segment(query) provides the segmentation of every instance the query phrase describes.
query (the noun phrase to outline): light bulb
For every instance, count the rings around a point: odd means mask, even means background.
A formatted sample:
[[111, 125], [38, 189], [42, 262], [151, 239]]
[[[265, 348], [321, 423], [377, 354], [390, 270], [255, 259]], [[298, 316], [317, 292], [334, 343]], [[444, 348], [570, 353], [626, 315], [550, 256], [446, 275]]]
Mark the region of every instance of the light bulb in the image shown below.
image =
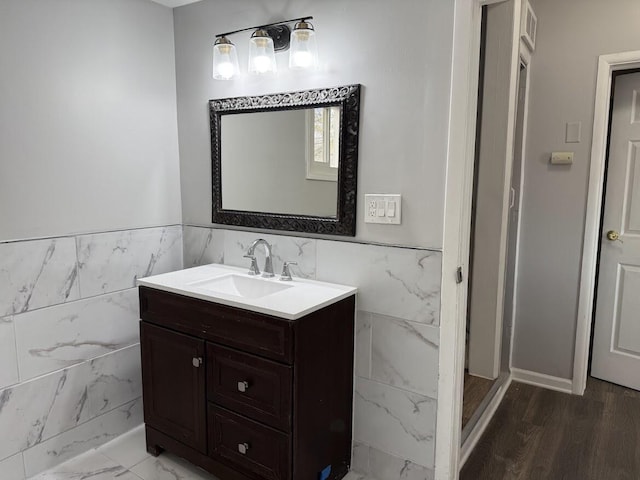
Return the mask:
[[213, 67], [212, 71], [214, 79], [223, 80], [228, 80], [232, 78], [237, 74], [239, 70], [236, 50], [234, 45], [224, 37], [216, 39], [213, 49]]
[[262, 55], [254, 58], [253, 61], [253, 65], [255, 72], [260, 74], [268, 72], [270, 69], [271, 64], [270, 59], [266, 56]]
[[301, 52], [292, 52], [292, 58], [291, 62], [298, 68], [308, 68], [312, 66], [313, 62], [313, 58], [312, 54], [308, 52], [303, 51]]
[[317, 67], [317, 47], [313, 25], [303, 20], [296, 24], [291, 35], [289, 66], [291, 70], [309, 69]]
[[248, 69], [249, 73], [259, 75], [276, 73], [277, 69], [275, 59], [274, 44], [272, 39], [264, 29], [257, 29], [250, 38], [249, 53], [249, 62]]
[[[235, 73], [235, 68], [231, 62], [221, 62], [217, 67], [217, 73], [219, 77], [226, 79], [232, 78]], [[215, 79], [215, 74], [214, 77]]]

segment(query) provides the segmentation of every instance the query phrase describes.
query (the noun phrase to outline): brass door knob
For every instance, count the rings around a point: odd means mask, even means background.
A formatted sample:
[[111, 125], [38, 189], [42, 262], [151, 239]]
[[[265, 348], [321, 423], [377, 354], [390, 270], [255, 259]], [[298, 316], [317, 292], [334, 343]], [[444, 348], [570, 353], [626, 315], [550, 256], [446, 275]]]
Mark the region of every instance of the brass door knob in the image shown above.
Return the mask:
[[619, 234], [618, 232], [614, 230], [609, 230], [606, 235], [608, 240], [611, 241], [615, 241], [619, 240]]

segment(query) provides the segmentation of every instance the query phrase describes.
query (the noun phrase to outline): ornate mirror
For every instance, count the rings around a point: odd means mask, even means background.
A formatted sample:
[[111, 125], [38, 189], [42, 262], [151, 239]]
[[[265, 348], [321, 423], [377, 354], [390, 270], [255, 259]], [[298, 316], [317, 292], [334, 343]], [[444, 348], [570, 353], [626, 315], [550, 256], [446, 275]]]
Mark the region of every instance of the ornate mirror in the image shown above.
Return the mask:
[[218, 99], [210, 101], [213, 187], [213, 223], [312, 233], [355, 236], [360, 84], [340, 87], [258, 96]]

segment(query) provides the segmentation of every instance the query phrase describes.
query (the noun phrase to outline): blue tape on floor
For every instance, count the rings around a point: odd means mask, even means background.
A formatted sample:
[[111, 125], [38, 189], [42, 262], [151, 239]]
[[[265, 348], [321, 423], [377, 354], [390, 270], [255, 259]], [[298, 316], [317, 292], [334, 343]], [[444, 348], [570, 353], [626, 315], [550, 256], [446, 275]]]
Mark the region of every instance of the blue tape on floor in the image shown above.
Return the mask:
[[328, 466], [320, 472], [319, 479], [320, 480], [327, 480], [329, 477], [331, 473], [331, 465]]

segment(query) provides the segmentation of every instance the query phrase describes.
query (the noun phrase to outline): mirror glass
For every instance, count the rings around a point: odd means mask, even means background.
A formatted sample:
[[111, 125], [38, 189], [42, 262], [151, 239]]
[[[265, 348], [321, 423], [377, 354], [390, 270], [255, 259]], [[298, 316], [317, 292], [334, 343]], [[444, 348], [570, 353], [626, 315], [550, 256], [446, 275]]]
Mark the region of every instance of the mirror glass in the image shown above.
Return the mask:
[[221, 153], [222, 209], [327, 217], [336, 218], [338, 205], [338, 171], [339, 163], [341, 106], [329, 106], [312, 108], [227, 114], [221, 116]]
[[210, 112], [212, 167], [212, 223], [300, 232], [335, 235], [355, 236], [360, 108], [360, 84], [310, 90], [209, 100]]

